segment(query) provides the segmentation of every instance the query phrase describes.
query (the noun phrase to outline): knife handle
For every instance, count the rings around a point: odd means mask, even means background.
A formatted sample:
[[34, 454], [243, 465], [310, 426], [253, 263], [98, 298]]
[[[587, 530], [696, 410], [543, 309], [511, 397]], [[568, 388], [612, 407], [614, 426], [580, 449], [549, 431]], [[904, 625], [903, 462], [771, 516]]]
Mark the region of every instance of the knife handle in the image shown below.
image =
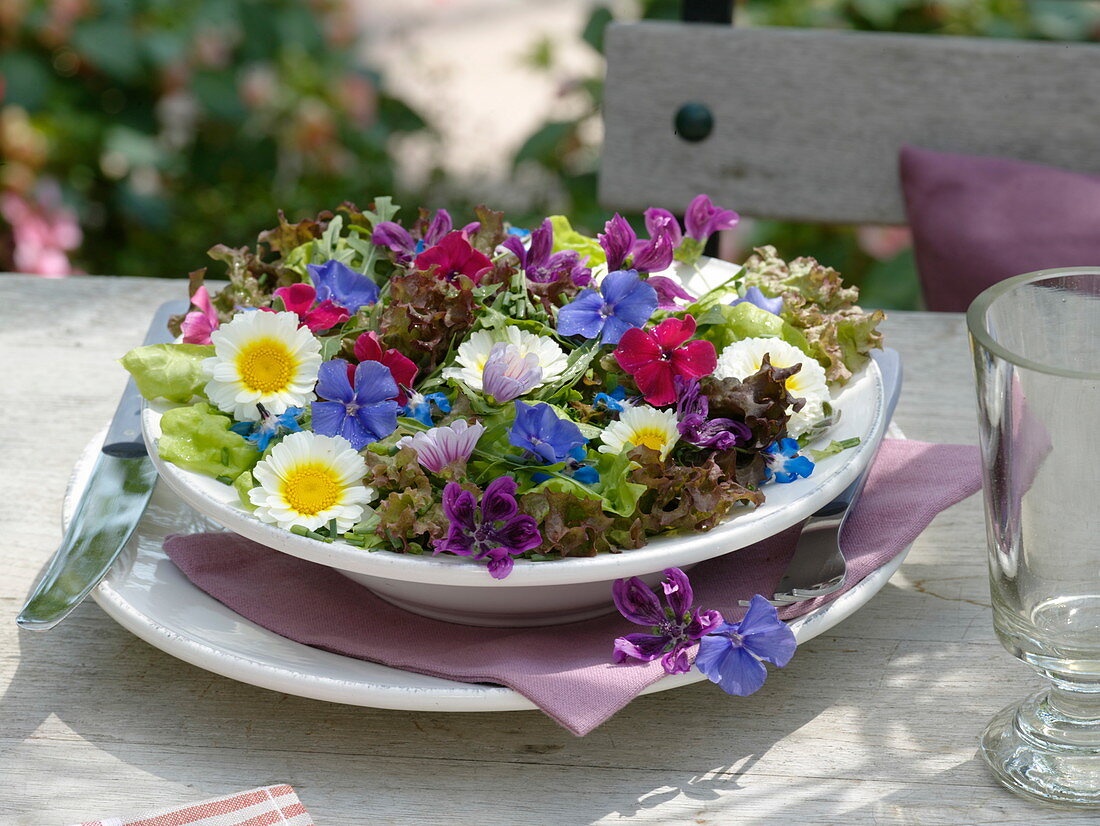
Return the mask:
[[[132, 458], [145, 456], [147, 452], [141, 429], [142, 398], [134, 380], [130, 378], [111, 422], [101, 451], [108, 455], [121, 458]], [[159, 307], [154, 317], [144, 343], [146, 345], [172, 342], [173, 338], [168, 329], [169, 316], [187, 311], [189, 304], [182, 301], [176, 300], [166, 302]]]

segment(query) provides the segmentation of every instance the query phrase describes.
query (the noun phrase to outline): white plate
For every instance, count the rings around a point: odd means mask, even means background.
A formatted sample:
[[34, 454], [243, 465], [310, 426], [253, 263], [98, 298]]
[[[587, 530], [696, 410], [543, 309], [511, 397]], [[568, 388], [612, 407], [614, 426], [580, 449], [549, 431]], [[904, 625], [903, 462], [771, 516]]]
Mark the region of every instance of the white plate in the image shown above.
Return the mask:
[[[220, 675], [268, 689], [319, 700], [382, 708], [466, 712], [529, 710], [536, 707], [523, 696], [505, 687], [463, 683], [416, 674], [326, 652], [285, 639], [243, 618], [190, 583], [162, 551], [163, 538], [170, 533], [211, 530], [214, 526], [178, 499], [167, 485], [158, 484], [145, 515], [111, 572], [93, 592], [93, 598], [109, 616], [144, 641], [180, 659]], [[833, 602], [790, 623], [800, 644], [823, 633], [863, 606], [888, 580], [904, 560], [908, 548]], [[75, 467], [64, 506], [64, 521], [69, 522], [76, 502], [86, 486], [103, 438], [103, 433], [88, 445]], [[662, 691], [704, 680], [700, 673], [666, 677], [646, 689], [643, 694]]]

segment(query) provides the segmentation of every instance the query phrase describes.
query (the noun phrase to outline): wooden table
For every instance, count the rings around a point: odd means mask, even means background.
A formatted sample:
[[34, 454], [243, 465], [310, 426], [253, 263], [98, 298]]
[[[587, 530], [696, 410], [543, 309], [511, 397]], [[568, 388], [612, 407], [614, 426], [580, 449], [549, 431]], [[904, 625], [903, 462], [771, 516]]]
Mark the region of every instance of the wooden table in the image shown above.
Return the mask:
[[[126, 376], [114, 360], [141, 340], [153, 307], [184, 292], [185, 283], [149, 279], [80, 277], [56, 281], [3, 275], [0, 279], [0, 360], [5, 399], [0, 457], [0, 605], [0, 824], [59, 824], [196, 800], [272, 782], [288, 781], [320, 824], [406, 824], [765, 823], [1096, 823], [1094, 815], [1027, 802], [999, 788], [976, 755], [977, 737], [990, 715], [1038, 685], [1038, 678], [997, 644], [991, 627], [980, 497], [974, 497], [942, 514], [918, 540], [897, 576], [861, 612], [801, 648], [786, 670], [771, 670], [766, 687], [752, 699], [728, 698], [707, 682], [639, 699], [591, 735], [577, 739], [538, 712], [486, 714], [409, 713], [329, 704], [261, 690], [192, 667], [144, 643], [113, 623], [91, 600], [53, 632], [18, 632], [13, 619], [34, 576], [60, 541], [59, 509], [71, 465], [85, 445], [110, 416]], [[974, 444], [976, 433], [971, 372], [963, 319], [957, 315], [894, 313], [886, 325], [887, 338], [903, 355], [907, 380], [896, 418], [911, 438]]]

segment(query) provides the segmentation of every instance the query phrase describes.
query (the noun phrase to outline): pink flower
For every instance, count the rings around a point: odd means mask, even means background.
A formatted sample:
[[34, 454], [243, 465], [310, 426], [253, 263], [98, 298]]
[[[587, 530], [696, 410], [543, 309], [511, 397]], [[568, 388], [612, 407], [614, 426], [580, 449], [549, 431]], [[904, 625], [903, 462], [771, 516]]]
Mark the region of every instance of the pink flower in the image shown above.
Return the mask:
[[11, 225], [14, 244], [14, 264], [18, 271], [54, 278], [61, 277], [74, 273], [66, 252], [78, 248], [82, 240], [82, 233], [74, 212], [63, 206], [59, 188], [47, 184], [41, 188], [37, 203], [33, 203], [14, 193], [5, 193], [0, 201], [0, 213]]
[[647, 402], [658, 407], [675, 402], [677, 397], [674, 379], [677, 375], [687, 379], [699, 378], [711, 374], [716, 367], [717, 357], [714, 345], [706, 340], [688, 341], [697, 329], [694, 317], [688, 314], [682, 319], [668, 318], [649, 331], [633, 327], [624, 333], [614, 354], [620, 366], [631, 374]]
[[411, 436], [404, 437], [397, 443], [399, 447], [412, 447], [417, 453], [418, 462], [425, 468], [434, 473], [440, 473], [447, 465], [468, 460], [485, 429], [484, 425], [477, 423], [470, 425], [460, 418], [450, 425], [435, 427]]
[[[281, 299], [286, 310], [297, 314], [300, 321], [299, 326], [306, 326], [314, 333], [328, 330], [350, 318], [348, 311], [327, 299], [315, 305], [316, 291], [313, 286], [301, 283], [275, 289], [274, 295]], [[277, 311], [270, 308], [261, 308], [270, 312]]]
[[492, 261], [482, 253], [472, 247], [462, 231], [453, 231], [444, 236], [439, 243], [416, 256], [415, 265], [418, 270], [429, 271], [434, 265], [436, 275], [452, 282], [458, 275], [466, 275], [477, 285], [483, 276], [492, 269]]
[[192, 297], [191, 304], [199, 309], [187, 313], [181, 325], [184, 343], [199, 344], [211, 344], [211, 333], [219, 327], [219, 318], [213, 307], [209, 294], [205, 286], [200, 286]]

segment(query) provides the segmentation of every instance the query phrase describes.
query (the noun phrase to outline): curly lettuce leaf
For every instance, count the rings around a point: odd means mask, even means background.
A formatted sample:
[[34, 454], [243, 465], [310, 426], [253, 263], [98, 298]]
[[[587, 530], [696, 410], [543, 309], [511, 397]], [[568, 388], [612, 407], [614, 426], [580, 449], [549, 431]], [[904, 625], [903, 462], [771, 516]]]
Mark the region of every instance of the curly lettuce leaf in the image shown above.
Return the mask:
[[573, 250], [584, 256], [588, 257], [587, 266], [592, 267], [606, 262], [606, 254], [596, 239], [582, 234], [573, 228], [568, 218], [561, 215], [549, 216], [553, 230], [553, 244], [552, 251]]
[[769, 356], [765, 355], [760, 371], [745, 379], [705, 377], [700, 381], [700, 388], [709, 400], [709, 415], [713, 418], [723, 417], [745, 422], [752, 434], [752, 439], [745, 447], [755, 450], [762, 449], [785, 434], [790, 412], [798, 412], [805, 404], [805, 399], [796, 398], [787, 389], [785, 381], [801, 369], [801, 365], [784, 368], [771, 366]]
[[214, 347], [210, 345], [184, 344], [157, 344], [135, 348], [122, 357], [121, 364], [133, 377], [140, 393], [148, 400], [160, 398], [179, 403], [187, 403], [194, 397], [205, 397], [204, 388], [210, 377], [202, 370], [202, 360], [214, 355]]
[[229, 430], [232, 420], [205, 402], [169, 410], [161, 418], [162, 434], [157, 444], [160, 457], [186, 470], [212, 477], [226, 477], [234, 479], [253, 468], [261, 456], [256, 448], [240, 435]]

